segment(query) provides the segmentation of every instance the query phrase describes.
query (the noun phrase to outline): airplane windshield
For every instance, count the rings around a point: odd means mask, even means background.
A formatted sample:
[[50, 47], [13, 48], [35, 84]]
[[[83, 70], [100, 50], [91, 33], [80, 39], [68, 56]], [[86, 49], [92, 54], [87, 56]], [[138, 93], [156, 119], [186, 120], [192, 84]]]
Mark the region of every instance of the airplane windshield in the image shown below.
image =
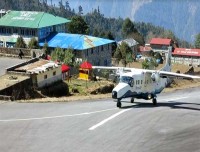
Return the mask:
[[130, 85], [131, 86], [133, 82], [133, 78], [128, 76], [121, 76], [120, 78], [120, 82], [126, 83]]

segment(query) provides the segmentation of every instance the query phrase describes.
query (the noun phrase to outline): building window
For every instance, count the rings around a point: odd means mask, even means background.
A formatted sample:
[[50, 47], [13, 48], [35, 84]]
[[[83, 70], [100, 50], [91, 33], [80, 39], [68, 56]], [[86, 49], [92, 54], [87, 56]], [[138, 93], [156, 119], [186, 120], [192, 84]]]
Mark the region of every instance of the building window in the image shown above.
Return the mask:
[[21, 29], [21, 35], [24, 35], [24, 29]]
[[91, 54], [93, 54], [93, 48], [91, 48]]
[[18, 29], [16, 28], [14, 28], [13, 33], [18, 34]]
[[47, 79], [47, 75], [44, 75], [44, 79]]
[[107, 66], [108, 64], [107, 59], [104, 60], [104, 65]]
[[54, 71], [53, 74], [54, 77], [56, 75], [56, 71]]
[[9, 28], [7, 28], [6, 31], [7, 34], [10, 34], [11, 33], [11, 29]]
[[101, 46], [99, 47], [100, 51], [103, 51], [103, 46]]
[[97, 51], [98, 56], [99, 54], [99, 49], [101, 48], [97, 47], [96, 49]]
[[36, 31], [32, 30], [30, 31], [30, 35], [35, 36], [35, 32]]
[[88, 50], [86, 50], [86, 56], [88, 56]]

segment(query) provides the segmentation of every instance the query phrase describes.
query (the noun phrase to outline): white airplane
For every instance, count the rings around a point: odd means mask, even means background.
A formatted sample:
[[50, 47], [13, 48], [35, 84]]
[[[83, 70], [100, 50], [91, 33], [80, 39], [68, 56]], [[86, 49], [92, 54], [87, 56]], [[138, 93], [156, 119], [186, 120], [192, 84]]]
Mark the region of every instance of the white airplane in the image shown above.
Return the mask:
[[99, 69], [116, 70], [116, 74], [120, 76], [120, 81], [112, 91], [112, 97], [113, 99], [117, 99], [117, 107], [121, 108], [122, 104], [121, 103], [121, 99], [131, 97], [131, 103], [133, 103], [135, 98], [148, 100], [152, 99], [153, 104], [156, 105], [157, 103], [156, 95], [162, 92], [163, 89], [167, 86], [169, 82], [169, 78], [191, 79], [200, 79], [200, 77], [191, 75], [177, 73], [171, 72], [171, 52], [172, 50], [170, 46], [168, 50], [166, 53], [166, 62], [163, 68], [159, 70], [151, 70], [141, 69], [122, 67], [115, 67], [95, 66], [91, 67], [94, 69]]

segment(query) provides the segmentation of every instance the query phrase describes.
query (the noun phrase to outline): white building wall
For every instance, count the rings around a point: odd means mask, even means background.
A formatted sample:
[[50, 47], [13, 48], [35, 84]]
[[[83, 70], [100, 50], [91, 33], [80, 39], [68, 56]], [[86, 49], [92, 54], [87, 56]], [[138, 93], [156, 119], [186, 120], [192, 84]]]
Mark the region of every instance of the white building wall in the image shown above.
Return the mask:
[[[62, 81], [62, 76], [61, 67], [59, 66], [55, 68], [48, 68], [50, 69], [41, 73], [38, 73], [36, 77], [37, 81], [36, 79], [37, 83], [37, 86], [40, 88], [51, 85], [52, 84], [55, 82], [60, 81]], [[52, 74], [55, 72], [55, 75]]]
[[187, 65], [200, 66], [200, 57], [181, 57], [175, 56], [171, 58], [172, 63], [182, 64]]

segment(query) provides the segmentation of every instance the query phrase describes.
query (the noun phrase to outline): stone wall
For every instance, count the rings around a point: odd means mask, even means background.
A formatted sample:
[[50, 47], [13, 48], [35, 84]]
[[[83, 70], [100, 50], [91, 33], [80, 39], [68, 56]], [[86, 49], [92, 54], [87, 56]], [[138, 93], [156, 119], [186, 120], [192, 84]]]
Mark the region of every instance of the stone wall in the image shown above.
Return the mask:
[[27, 79], [27, 80], [21, 82], [6, 88], [6, 89], [0, 91], [0, 99], [5, 100], [12, 100], [10, 101], [22, 99], [33, 98], [33, 95], [30, 94], [31, 87], [29, 86], [33, 86], [30, 84], [32, 84], [31, 79]]
[[24, 55], [23, 58], [29, 58], [38, 57], [42, 55], [43, 54], [43, 50], [39, 49], [35, 49], [19, 48], [12, 48], [0, 47], [0, 56], [14, 57], [18, 57], [20, 50], [22, 51]]

